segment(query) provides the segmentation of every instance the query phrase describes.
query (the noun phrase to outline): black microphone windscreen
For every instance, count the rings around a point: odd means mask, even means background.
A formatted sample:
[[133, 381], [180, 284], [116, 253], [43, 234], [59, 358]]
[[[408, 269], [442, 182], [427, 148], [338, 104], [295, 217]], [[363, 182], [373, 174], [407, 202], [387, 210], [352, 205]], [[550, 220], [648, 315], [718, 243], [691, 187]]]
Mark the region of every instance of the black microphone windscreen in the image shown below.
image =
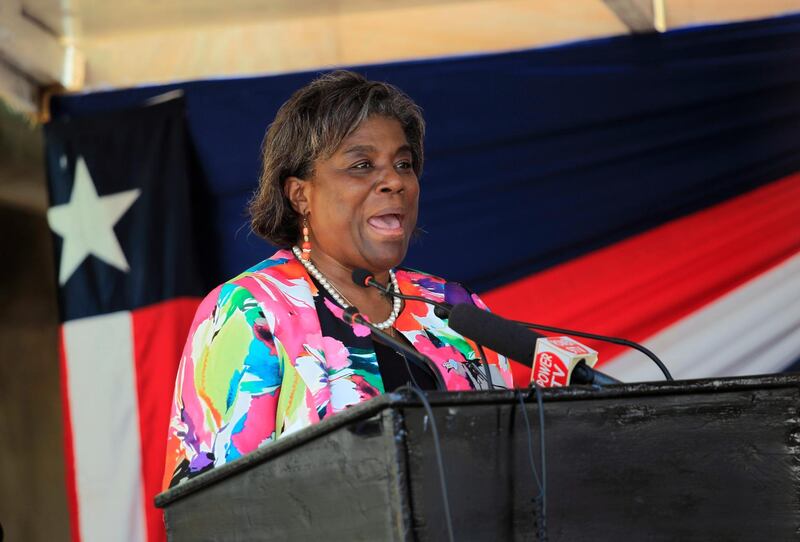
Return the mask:
[[536, 345], [536, 340], [544, 335], [535, 333], [522, 326], [469, 304], [455, 304], [451, 310], [448, 325], [455, 331], [509, 358], [522, 363], [531, 364], [534, 356]]
[[352, 273], [351, 277], [354, 283], [362, 287], [367, 288], [369, 280], [374, 278], [372, 274], [368, 271], [360, 268], [356, 268]]
[[450, 314], [450, 310], [452, 310], [452, 306], [446, 303], [442, 303], [436, 305], [434, 309], [434, 315], [438, 318], [444, 320], [449, 318]]

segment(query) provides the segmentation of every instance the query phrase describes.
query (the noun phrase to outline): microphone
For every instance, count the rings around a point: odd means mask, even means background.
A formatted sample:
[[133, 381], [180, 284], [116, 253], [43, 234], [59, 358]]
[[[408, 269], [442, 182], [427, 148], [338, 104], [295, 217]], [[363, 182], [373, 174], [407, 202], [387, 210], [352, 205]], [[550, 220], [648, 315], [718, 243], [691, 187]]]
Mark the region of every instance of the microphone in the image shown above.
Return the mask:
[[[621, 382], [592, 368], [597, 363], [597, 352], [567, 337], [552, 338], [530, 331], [529, 327], [546, 327], [511, 321], [468, 304], [452, 305], [448, 303], [434, 301], [420, 296], [402, 294], [380, 284], [369, 271], [362, 269], [355, 269], [352, 274], [353, 282], [362, 287], [374, 287], [387, 296], [410, 300], [420, 301], [434, 306], [434, 314], [441, 319], [449, 319], [449, 326], [455, 331], [512, 359], [534, 362], [531, 381], [537, 381], [536, 374], [541, 379], [548, 375], [552, 380], [548, 383], [539, 383], [544, 387], [564, 386], [571, 384], [605, 385]], [[584, 358], [574, 356], [570, 357], [557, 346], [554, 350], [552, 340], [570, 341], [586, 352], [584, 357], [594, 352], [594, 359], [581, 362]], [[540, 365], [536, 364], [540, 347], [557, 354], [559, 360], [554, 368], [548, 367], [546, 363]], [[477, 327], [494, 326], [501, 336], [494, 337], [492, 343], [476, 338], [482, 336], [482, 329], [469, 329], [473, 324]], [[629, 341], [578, 332], [573, 333], [577, 335], [628, 345]], [[572, 334], [570, 330], [550, 327], [546, 330]], [[487, 381], [491, 383], [489, 368], [483, 358]], [[468, 326], [466, 331], [459, 330], [456, 325], [464, 325]], [[502, 348], [514, 348], [513, 353]], [[459, 307], [469, 307], [469, 309], [455, 309]], [[453, 324], [454, 312], [457, 323]]]
[[666, 366], [652, 351], [640, 344], [626, 339], [573, 330], [570, 329], [514, 320], [517, 323], [530, 329], [536, 329], [556, 333], [561, 333], [581, 337], [619, 345], [634, 349], [644, 354], [654, 362], [662, 372], [667, 380], [674, 380]]
[[602, 386], [621, 382], [592, 368], [598, 360], [598, 352], [566, 336], [560, 337], [543, 337], [538, 339], [532, 365], [531, 382], [543, 387], [559, 387], [574, 384], [582, 384]]
[[478, 342], [512, 359], [527, 362], [531, 361], [534, 357], [537, 339], [544, 336], [529, 330], [523, 326], [469, 304], [458, 304], [452, 307], [449, 319], [449, 325], [453, 330]]
[[438, 390], [446, 390], [447, 387], [443, 377], [437, 369], [435, 364], [431, 359], [396, 339], [387, 333], [373, 325], [370, 321], [363, 316], [356, 307], [350, 306], [343, 311], [343, 319], [351, 326], [357, 324], [365, 326], [369, 328], [374, 337], [382, 343], [403, 353], [407, 359], [425, 371], [430, 371], [436, 381], [436, 386]]
[[[419, 301], [434, 306], [434, 313], [436, 317], [443, 320], [448, 318], [453, 305], [445, 302], [437, 302], [421, 296], [407, 295], [384, 286], [378, 282], [370, 272], [364, 269], [356, 268], [350, 276], [355, 284], [365, 288], [369, 287], [373, 287], [379, 290], [387, 297], [396, 297], [405, 300]], [[493, 380], [491, 374], [491, 370], [482, 348], [479, 343], [480, 359], [484, 373], [484, 377], [490, 390], [494, 388]]]
[[547, 337], [531, 331], [523, 326], [469, 304], [455, 304], [450, 312], [449, 325], [453, 330], [514, 360], [532, 363], [532, 381], [544, 387], [555, 387], [573, 384], [586, 384], [602, 386], [620, 381], [591, 368], [597, 361], [597, 352], [566, 337]]
[[395, 297], [406, 300], [420, 301], [435, 306], [434, 312], [437, 317], [441, 319], [445, 319], [452, 308], [452, 304], [434, 301], [424, 297], [404, 294], [400, 292], [395, 292], [394, 290], [379, 283], [369, 271], [358, 268], [353, 271], [351, 278], [356, 285], [366, 288], [371, 287], [375, 288], [382, 292], [386, 297]]
[[[664, 363], [651, 351], [642, 345], [626, 339], [589, 333], [570, 329], [519, 321], [514, 322], [531, 329], [537, 329], [550, 332], [576, 336], [624, 346], [640, 351], [654, 362], [662, 372], [668, 381], [674, 379]], [[451, 304], [444, 302], [437, 302], [418, 296], [412, 296], [393, 291], [377, 282], [369, 272], [363, 269], [355, 269], [352, 275], [352, 280], [358, 285], [364, 287], [375, 287], [387, 296], [393, 296], [403, 299], [421, 301], [433, 305], [435, 316], [443, 320], [448, 318], [453, 308]]]
[[369, 286], [373, 286], [385, 292], [384, 287], [374, 279], [374, 276], [368, 271], [364, 269], [360, 268], [356, 268], [352, 273], [351, 277], [354, 283], [360, 286], [365, 288]]

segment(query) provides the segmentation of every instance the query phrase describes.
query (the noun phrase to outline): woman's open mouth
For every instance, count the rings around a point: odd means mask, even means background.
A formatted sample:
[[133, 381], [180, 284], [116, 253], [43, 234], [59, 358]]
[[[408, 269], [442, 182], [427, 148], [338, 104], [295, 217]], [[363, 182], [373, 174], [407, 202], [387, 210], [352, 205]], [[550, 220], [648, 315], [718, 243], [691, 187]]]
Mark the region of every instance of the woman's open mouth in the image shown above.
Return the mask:
[[385, 212], [372, 216], [367, 221], [370, 226], [379, 233], [386, 236], [402, 236], [404, 232], [403, 224], [403, 215], [395, 212]]

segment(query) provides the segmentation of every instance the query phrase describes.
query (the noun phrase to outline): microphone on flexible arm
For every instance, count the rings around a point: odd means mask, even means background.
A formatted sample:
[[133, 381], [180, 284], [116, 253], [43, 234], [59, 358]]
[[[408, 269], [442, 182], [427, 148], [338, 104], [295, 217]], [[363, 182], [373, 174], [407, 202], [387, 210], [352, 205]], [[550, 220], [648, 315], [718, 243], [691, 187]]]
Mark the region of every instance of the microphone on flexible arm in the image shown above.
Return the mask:
[[[452, 304], [434, 301], [424, 297], [402, 294], [380, 284], [369, 271], [362, 269], [355, 269], [352, 274], [353, 283], [363, 287], [374, 287], [387, 296], [398, 297], [402, 299], [420, 301], [434, 306], [434, 313], [440, 319], [449, 319], [449, 326], [455, 331], [475, 341], [479, 346], [483, 345], [514, 360], [532, 361], [533, 368], [532, 381], [544, 382], [544, 375], [551, 375], [547, 383], [539, 383], [545, 387], [572, 384], [606, 385], [620, 382], [614, 378], [592, 369], [597, 360], [597, 352], [565, 337], [551, 338], [531, 331], [519, 323], [513, 322], [469, 304]], [[551, 356], [560, 353], [562, 357], [570, 356], [575, 358], [552, 365]], [[488, 365], [483, 354], [482, 360], [488, 381], [491, 389], [491, 378]], [[490, 343], [486, 341], [486, 327], [497, 326], [498, 335], [494, 334], [488, 329]], [[563, 352], [568, 340], [573, 352]], [[537, 352], [538, 344], [537, 339], [541, 339], [543, 352]], [[456, 315], [456, 325], [452, 325], [454, 311]], [[461, 330], [455, 326], [465, 325]], [[537, 358], [541, 364], [536, 364]], [[557, 340], [559, 344], [552, 344]]]
[[[591, 333], [565, 328], [527, 322], [506, 320], [510, 322], [514, 322], [526, 328], [581, 337], [623, 346], [637, 350], [652, 360], [662, 372], [667, 380], [674, 380], [666, 366], [651, 350], [636, 342], [621, 338]], [[448, 319], [455, 305], [444, 302], [438, 302], [419, 296], [412, 296], [393, 291], [376, 281], [368, 271], [361, 269], [357, 269], [352, 273], [352, 278], [355, 283], [363, 287], [375, 287], [386, 295], [411, 300], [421, 301], [433, 305], [435, 315], [441, 319]]]
[[364, 269], [356, 268], [352, 274], [352, 279], [355, 284], [364, 288], [371, 287], [375, 288], [382, 292], [385, 296], [395, 297], [406, 300], [420, 301], [434, 306], [436, 316], [445, 320], [448, 316], [452, 307], [450, 303], [439, 302], [420, 296], [409, 295], [394, 291], [390, 288], [379, 283], [370, 272]]
[[[396, 297], [405, 300], [419, 301], [434, 306], [434, 314], [439, 318], [444, 320], [448, 318], [453, 305], [443, 302], [438, 302], [421, 296], [409, 295], [401, 293], [379, 283], [369, 271], [357, 267], [353, 272], [351, 278], [355, 284], [364, 288], [372, 287], [377, 289], [388, 297]], [[485, 379], [489, 389], [493, 389], [494, 386], [489, 365], [480, 343], [477, 344], [480, 352], [480, 359], [483, 369]]]
[[447, 386], [441, 374], [437, 369], [435, 364], [431, 359], [401, 342], [382, 330], [378, 328], [362, 315], [355, 306], [350, 306], [343, 311], [343, 318], [345, 322], [352, 326], [357, 324], [365, 326], [370, 329], [372, 334], [377, 340], [390, 347], [403, 353], [407, 359], [419, 367], [424, 371], [430, 371], [435, 379], [437, 390], [446, 390]]
[[602, 335], [558, 327], [515, 320], [511, 321], [530, 329], [540, 330], [549, 332], [566, 334], [628, 347], [636, 350], [644, 354], [654, 362], [662, 372], [667, 380], [674, 380], [666, 366], [652, 351], [640, 344], [626, 339], [610, 336]]
[[469, 304], [455, 304], [450, 311], [449, 326], [455, 331], [504, 355], [509, 358], [523, 362], [532, 361], [532, 381], [544, 387], [555, 387], [577, 384], [602, 386], [620, 383], [620, 381], [591, 367], [597, 362], [597, 352], [566, 337], [548, 337], [531, 331], [522, 325], [491, 313]]

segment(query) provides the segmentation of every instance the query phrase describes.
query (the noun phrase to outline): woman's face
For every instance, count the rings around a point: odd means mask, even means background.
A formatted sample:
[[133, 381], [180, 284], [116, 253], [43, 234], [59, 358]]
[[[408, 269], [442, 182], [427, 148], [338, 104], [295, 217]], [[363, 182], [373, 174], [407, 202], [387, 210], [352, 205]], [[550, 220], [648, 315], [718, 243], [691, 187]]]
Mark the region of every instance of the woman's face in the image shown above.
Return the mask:
[[416, 225], [418, 210], [419, 182], [413, 168], [411, 150], [400, 123], [395, 119], [376, 115], [368, 118], [344, 141], [330, 158], [317, 160], [314, 166], [314, 174], [310, 181], [302, 183], [312, 240], [312, 260], [318, 261], [329, 258], [350, 269], [362, 267], [377, 274], [397, 265], [404, 259], [411, 235]]

